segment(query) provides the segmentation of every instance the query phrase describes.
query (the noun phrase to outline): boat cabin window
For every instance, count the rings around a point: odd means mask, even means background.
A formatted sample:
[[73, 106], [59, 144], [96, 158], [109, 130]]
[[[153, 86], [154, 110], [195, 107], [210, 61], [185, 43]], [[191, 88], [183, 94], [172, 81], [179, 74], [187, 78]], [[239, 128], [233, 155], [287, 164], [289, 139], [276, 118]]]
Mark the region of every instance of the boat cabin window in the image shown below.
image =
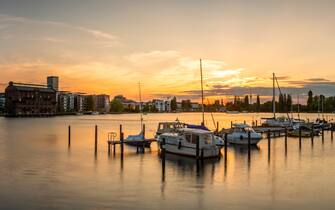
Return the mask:
[[188, 143], [193, 143], [191, 141], [192, 135], [190, 134], [185, 134], [185, 138]]
[[233, 130], [236, 132], [243, 132], [245, 131], [241, 128], [237, 127]]
[[185, 136], [185, 138], [187, 142], [192, 144], [196, 144], [197, 139], [199, 139], [199, 135], [186, 133]]
[[192, 143], [195, 144], [196, 144], [197, 140], [198, 138], [199, 140], [199, 135], [193, 134], [192, 135]]
[[246, 127], [244, 128], [245, 132], [250, 132], [248, 131], [252, 132], [254, 130], [250, 127]]
[[210, 144], [212, 143], [212, 136], [208, 134], [203, 136], [204, 138], [204, 144], [207, 144], [205, 145]]

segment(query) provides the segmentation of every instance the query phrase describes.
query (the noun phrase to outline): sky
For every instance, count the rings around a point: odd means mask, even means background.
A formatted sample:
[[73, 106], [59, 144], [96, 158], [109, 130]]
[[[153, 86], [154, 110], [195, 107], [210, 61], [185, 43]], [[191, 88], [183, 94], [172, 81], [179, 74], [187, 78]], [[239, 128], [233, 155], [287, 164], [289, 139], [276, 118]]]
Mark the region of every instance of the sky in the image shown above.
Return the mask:
[[138, 98], [138, 82], [141, 82], [143, 99], [148, 100], [155, 98], [165, 98], [175, 95], [180, 99], [189, 98], [195, 100], [199, 99], [200, 80], [199, 59], [202, 58], [205, 89], [206, 97], [211, 99], [220, 98], [227, 100], [233, 95], [258, 94], [266, 101], [272, 93], [272, 72], [276, 73], [283, 92], [304, 97], [310, 88], [315, 94], [335, 95], [335, 12], [335, 1], [318, 0], [219, 0], [168, 0], [34, 0], [0, 0], [0, 91], [4, 91], [9, 81], [32, 83], [45, 83], [48, 75], [60, 76], [60, 86], [62, 90], [99, 94], [104, 93], [112, 96], [120, 94], [133, 99]]

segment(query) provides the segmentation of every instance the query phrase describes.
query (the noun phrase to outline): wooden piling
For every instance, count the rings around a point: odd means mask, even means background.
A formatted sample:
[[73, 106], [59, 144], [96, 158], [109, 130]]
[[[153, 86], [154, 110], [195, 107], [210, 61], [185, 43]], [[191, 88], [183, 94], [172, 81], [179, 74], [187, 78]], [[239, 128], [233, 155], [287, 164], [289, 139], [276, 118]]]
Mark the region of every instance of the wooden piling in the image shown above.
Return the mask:
[[258, 120], [256, 120], [256, 128], [258, 125]]
[[244, 120], [244, 126], [246, 124], [246, 120]]
[[69, 124], [68, 129], [68, 146], [70, 149], [71, 143], [71, 127]]
[[165, 138], [162, 139], [161, 150], [161, 154], [164, 159], [165, 159], [165, 153], [166, 151], [165, 146], [166, 142]]
[[95, 153], [95, 156], [97, 154], [97, 150], [98, 138], [98, 128], [96, 124], [95, 126], [95, 151], [94, 149]]
[[216, 132], [219, 132], [219, 121], [217, 121], [216, 126]]
[[110, 144], [112, 143], [108, 142], [108, 156], [110, 156]]
[[231, 129], [233, 126], [233, 122], [231, 120], [231, 124], [230, 122], [231, 125]]
[[197, 137], [196, 142], [196, 159], [199, 159], [200, 155], [200, 141], [199, 137]]
[[301, 143], [302, 135], [301, 137], [302, 134], [301, 127], [299, 127], [299, 149], [301, 149]]
[[122, 129], [122, 125], [120, 125], [120, 144], [121, 156], [123, 156], [124, 148], [124, 144], [123, 146], [124, 140], [124, 135]]
[[224, 135], [224, 144], [225, 158], [225, 162], [227, 159], [227, 151], [228, 139], [228, 135], [226, 132]]
[[288, 133], [287, 128], [285, 128], [285, 155], [287, 155], [287, 143]]
[[313, 147], [314, 141], [314, 124], [312, 124], [311, 131], [311, 144]]
[[143, 135], [143, 139], [142, 148], [142, 152], [145, 153], [145, 125], [144, 123], [142, 129]]
[[270, 156], [271, 146], [271, 141], [270, 143], [271, 139], [271, 131], [269, 128], [268, 133], [268, 153]]
[[331, 123], [331, 130], [330, 128], [331, 132], [331, 141], [333, 141], [333, 131], [334, 127], [333, 129], [333, 123]]
[[252, 132], [248, 131], [248, 156], [250, 157], [251, 141], [251, 133]]
[[324, 143], [324, 126], [322, 124], [322, 143]]

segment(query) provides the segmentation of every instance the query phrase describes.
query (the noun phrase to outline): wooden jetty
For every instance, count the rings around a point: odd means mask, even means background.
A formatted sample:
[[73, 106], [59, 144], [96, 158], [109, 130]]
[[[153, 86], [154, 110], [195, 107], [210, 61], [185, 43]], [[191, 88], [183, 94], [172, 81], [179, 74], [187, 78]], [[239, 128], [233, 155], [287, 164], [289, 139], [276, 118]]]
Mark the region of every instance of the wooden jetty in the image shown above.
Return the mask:
[[[136, 146], [138, 152], [141, 150], [144, 154], [145, 150], [145, 147], [150, 147], [150, 144], [157, 141], [157, 139], [153, 138], [147, 139], [149, 138], [145, 138], [145, 135], [143, 135], [143, 139], [137, 140], [125, 140], [124, 138], [124, 134], [122, 130], [122, 125], [120, 125], [120, 131], [119, 135], [120, 139], [116, 139], [114, 138], [118, 135], [114, 132], [112, 132], [108, 133], [108, 138], [107, 142], [108, 146], [108, 154], [110, 154], [111, 146], [113, 147], [113, 152], [115, 155], [115, 149], [116, 145], [120, 144], [121, 154], [123, 156], [124, 144], [129, 144], [133, 146]], [[143, 125], [143, 132], [145, 129], [145, 125]]]

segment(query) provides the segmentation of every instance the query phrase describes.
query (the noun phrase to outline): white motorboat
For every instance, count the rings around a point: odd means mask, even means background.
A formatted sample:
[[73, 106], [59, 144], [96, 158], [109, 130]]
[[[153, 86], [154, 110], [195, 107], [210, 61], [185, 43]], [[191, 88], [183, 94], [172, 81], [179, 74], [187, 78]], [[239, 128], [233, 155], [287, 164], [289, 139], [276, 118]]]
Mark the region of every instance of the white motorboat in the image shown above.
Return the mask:
[[[214, 136], [212, 132], [198, 129], [182, 128], [174, 132], [162, 133], [158, 138], [158, 143], [160, 143], [161, 147], [165, 149], [166, 152], [187, 156], [196, 157], [198, 152], [199, 157], [208, 158], [214, 157], [218, 157], [220, 153], [220, 149], [215, 145]], [[197, 141], [199, 149], [197, 153]]]
[[185, 124], [180, 122], [177, 119], [176, 121], [164, 122], [159, 122], [158, 127], [155, 136], [157, 139], [161, 134], [166, 133], [176, 132], [178, 129], [185, 128], [186, 126]]
[[[187, 128], [196, 129], [201, 130], [210, 131], [207, 127], [199, 125], [191, 125], [183, 123], [177, 120], [178, 121], [166, 122], [160, 122], [157, 129], [155, 137], [158, 138], [162, 133], [166, 133], [177, 132], [178, 129]], [[224, 145], [224, 140], [220, 137], [216, 135], [213, 135], [214, 137], [215, 144], [220, 147], [223, 147]]]
[[292, 124], [291, 120], [285, 117], [278, 117], [276, 118], [263, 118], [261, 119], [265, 120], [262, 124], [263, 127], [288, 127], [292, 125]]
[[238, 144], [247, 145], [248, 143], [248, 134], [250, 131], [250, 143], [251, 145], [255, 145], [260, 141], [262, 137], [261, 134], [256, 132], [253, 128], [248, 125], [244, 124], [233, 124], [232, 130], [231, 132], [227, 134], [227, 139], [228, 143], [233, 144]]

